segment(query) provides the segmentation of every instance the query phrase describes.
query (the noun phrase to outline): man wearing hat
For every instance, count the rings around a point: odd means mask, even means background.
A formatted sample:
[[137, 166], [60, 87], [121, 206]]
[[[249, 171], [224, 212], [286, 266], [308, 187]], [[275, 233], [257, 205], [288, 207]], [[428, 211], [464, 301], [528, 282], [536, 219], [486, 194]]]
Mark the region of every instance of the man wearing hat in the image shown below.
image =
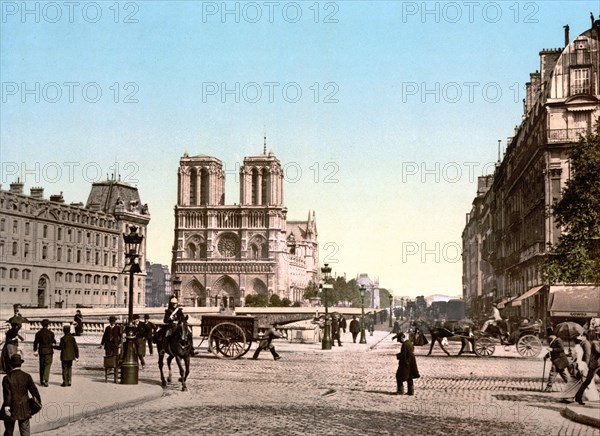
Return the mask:
[[3, 398], [2, 411], [6, 417], [4, 421], [5, 432], [4, 435], [9, 436], [13, 436], [15, 424], [18, 420], [19, 426], [19, 431], [22, 436], [30, 436], [30, 422], [31, 414], [29, 404], [29, 393], [41, 403], [41, 397], [37, 388], [31, 376], [20, 368], [23, 362], [20, 354], [16, 354], [10, 357], [10, 364], [13, 369], [3, 378], [2, 383]]
[[398, 340], [402, 343], [401, 350], [397, 355], [398, 367], [396, 374], [397, 388], [397, 394], [402, 395], [405, 393], [403, 383], [407, 382], [407, 390], [406, 395], [414, 395], [414, 382], [413, 380], [420, 377], [415, 356], [413, 343], [407, 338], [405, 332], [398, 332]]
[[39, 357], [39, 366], [40, 384], [43, 386], [48, 387], [50, 368], [52, 364], [54, 347], [56, 344], [55, 335], [48, 327], [51, 322], [47, 319], [43, 319], [41, 323], [42, 327], [35, 335], [33, 346], [34, 355]]
[[570, 377], [568, 370], [569, 365], [569, 361], [565, 353], [561, 339], [554, 335], [551, 335], [547, 338], [550, 349], [548, 353], [544, 356], [544, 360], [551, 359], [552, 364], [545, 392], [551, 392], [553, 383], [557, 375], [561, 377], [565, 383], [569, 383]]
[[138, 314], [133, 314], [133, 322], [135, 329], [135, 342], [137, 353], [142, 370], [145, 366], [145, 361], [144, 359], [145, 355], [147, 331], [146, 332], [147, 324], [140, 322], [140, 318]]
[[60, 356], [62, 367], [62, 374], [63, 380], [62, 387], [66, 387], [71, 386], [72, 380], [72, 370], [73, 360], [77, 361], [79, 357], [79, 349], [75, 337], [70, 332], [70, 324], [65, 324], [63, 327], [63, 336], [57, 349], [61, 350]]
[[109, 325], [105, 329], [104, 333], [102, 337], [100, 347], [104, 346], [105, 352], [105, 356], [111, 356], [119, 354], [122, 343], [122, 332], [120, 326], [116, 325], [116, 316], [109, 316]]

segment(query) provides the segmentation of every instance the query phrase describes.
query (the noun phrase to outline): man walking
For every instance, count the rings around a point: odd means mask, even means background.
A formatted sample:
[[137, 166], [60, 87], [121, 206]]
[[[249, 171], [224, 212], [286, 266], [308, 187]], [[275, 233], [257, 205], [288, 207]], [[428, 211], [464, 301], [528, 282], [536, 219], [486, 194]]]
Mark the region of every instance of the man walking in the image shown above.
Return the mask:
[[404, 387], [402, 383], [407, 382], [407, 390], [406, 395], [414, 395], [414, 384], [413, 379], [420, 377], [414, 353], [414, 347], [411, 341], [407, 339], [405, 333], [399, 333], [399, 339], [402, 344], [401, 351], [397, 354], [398, 364], [398, 368], [396, 373], [397, 389], [397, 394], [400, 395], [404, 394]]
[[356, 343], [356, 339], [358, 335], [360, 332], [360, 322], [357, 320], [355, 314], [354, 316], [353, 314], [352, 319], [350, 322], [349, 329], [352, 335], [353, 343]]
[[551, 392], [553, 383], [558, 374], [566, 384], [571, 380], [568, 371], [569, 361], [565, 353], [562, 342], [556, 335], [549, 335], [548, 340], [550, 351], [544, 356], [544, 360], [551, 359], [552, 364], [545, 392]]
[[582, 405], [585, 405], [583, 398], [584, 393], [588, 387], [592, 382], [596, 374], [600, 374], [600, 341], [594, 339], [591, 343], [591, 353], [589, 362], [587, 375], [583, 383], [579, 388], [575, 396], [575, 401]]
[[39, 366], [40, 384], [45, 387], [48, 387], [48, 385], [50, 370], [53, 359], [53, 352], [56, 345], [55, 335], [48, 327], [50, 322], [47, 318], [41, 321], [42, 328], [36, 333], [34, 340], [33, 348], [35, 357], [39, 355]]
[[72, 368], [73, 360], [78, 360], [79, 356], [78, 346], [75, 337], [70, 332], [70, 325], [64, 325], [63, 330], [64, 334], [57, 349], [61, 350], [60, 358], [62, 365], [62, 374], [63, 380], [62, 387], [66, 387], [71, 386], [72, 380]]
[[153, 322], [149, 321], [149, 314], [145, 314], [144, 317], [144, 323], [146, 327], [146, 340], [149, 352], [149, 355], [153, 355], [153, 337], [156, 332], [157, 328]]
[[252, 358], [252, 359], [256, 360], [262, 350], [269, 350], [273, 356], [274, 360], [279, 360], [281, 357], [276, 351], [272, 343], [273, 339], [278, 338], [282, 338], [283, 336], [276, 328], [277, 324], [275, 323], [271, 326], [270, 326], [260, 339], [259, 344]]
[[29, 404], [29, 393], [41, 403], [41, 398], [38, 390], [35, 385], [31, 376], [20, 369], [23, 361], [19, 353], [10, 357], [10, 363], [12, 368], [2, 380], [3, 402], [2, 406], [4, 414], [8, 418], [4, 418], [5, 436], [12, 436], [14, 432], [15, 424], [18, 420], [20, 436], [30, 436], [30, 422], [31, 414]]

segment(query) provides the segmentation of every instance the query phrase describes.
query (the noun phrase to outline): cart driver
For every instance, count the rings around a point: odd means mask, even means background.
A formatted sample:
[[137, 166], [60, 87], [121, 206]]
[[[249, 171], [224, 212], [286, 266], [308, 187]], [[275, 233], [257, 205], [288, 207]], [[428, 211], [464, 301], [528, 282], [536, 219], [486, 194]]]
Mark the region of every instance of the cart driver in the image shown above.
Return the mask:
[[500, 331], [501, 338], [504, 340], [508, 338], [508, 332], [504, 328], [504, 321], [500, 314], [499, 310], [496, 303], [492, 303], [492, 318], [487, 319], [483, 324], [481, 328], [482, 333], [483, 331], [484, 333], [491, 324], [495, 325]]

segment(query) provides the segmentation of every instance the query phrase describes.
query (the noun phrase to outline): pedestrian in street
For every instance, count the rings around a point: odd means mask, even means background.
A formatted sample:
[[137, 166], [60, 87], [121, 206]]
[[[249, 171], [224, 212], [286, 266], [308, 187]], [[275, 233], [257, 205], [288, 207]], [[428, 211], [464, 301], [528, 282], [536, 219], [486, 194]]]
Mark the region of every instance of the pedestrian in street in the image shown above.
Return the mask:
[[29, 322], [26, 318], [22, 316], [20, 312], [21, 304], [17, 303], [13, 305], [13, 317], [9, 318], [7, 322], [12, 325], [14, 323], [21, 325], [25, 322]]
[[73, 321], [74, 329], [74, 335], [77, 336], [81, 336], [83, 332], [83, 318], [82, 314], [80, 310], [76, 310], [76, 313], [74, 317], [74, 323]]
[[11, 328], [6, 331], [5, 342], [1, 352], [0, 353], [0, 360], [2, 372], [7, 373], [12, 369], [10, 362], [10, 358], [15, 354], [19, 353], [19, 340], [24, 341], [24, 339], [19, 333], [21, 326], [21, 322], [11, 322]]
[[35, 335], [33, 347], [34, 355], [39, 357], [39, 368], [40, 384], [47, 388], [49, 379], [51, 364], [52, 366], [54, 347], [57, 345], [54, 333], [48, 328], [50, 323], [49, 319], [43, 319], [41, 323], [42, 327]]
[[146, 326], [146, 339], [147, 345], [149, 352], [150, 355], [153, 355], [153, 337], [156, 332], [157, 328], [156, 325], [149, 320], [150, 317], [149, 314], [145, 314], [144, 317], [144, 323]]
[[338, 344], [338, 346], [342, 346], [342, 344], [340, 338], [340, 326], [338, 317], [335, 314], [332, 318], [331, 327], [332, 346], [335, 345], [335, 341], [337, 340]]
[[4, 418], [4, 425], [5, 429], [4, 436], [11, 436], [13, 435], [16, 422], [18, 421], [20, 436], [30, 436], [30, 423], [31, 413], [29, 403], [29, 394], [37, 399], [41, 405], [41, 397], [31, 375], [21, 370], [21, 366], [23, 362], [20, 354], [14, 354], [10, 359], [10, 364], [12, 368], [7, 375], [3, 377], [2, 384], [3, 399], [2, 410], [2, 415]]
[[361, 330], [360, 327], [360, 322], [357, 320], [355, 315], [353, 315], [351, 320], [350, 322], [349, 329], [353, 339], [353, 343], [356, 343], [356, 339]]
[[146, 354], [147, 327], [146, 323], [140, 322], [139, 315], [135, 314], [133, 317], [133, 321], [135, 329], [135, 344], [138, 358], [141, 365], [141, 369], [144, 369], [145, 365], [145, 361], [144, 358]]
[[411, 341], [407, 339], [405, 333], [400, 333], [399, 336], [400, 342], [402, 343], [401, 350], [397, 355], [398, 363], [398, 368], [396, 373], [397, 389], [397, 394], [401, 395], [405, 393], [403, 383], [407, 382], [407, 390], [406, 395], [414, 395], [414, 382], [413, 380], [420, 377], [414, 352], [414, 347]]
[[105, 356], [112, 356], [120, 354], [120, 348], [122, 344], [122, 333], [120, 325], [116, 325], [116, 316], [109, 316], [109, 325], [105, 329], [103, 336], [102, 336], [100, 348], [104, 347], [105, 351]]
[[256, 360], [262, 350], [269, 350], [273, 356], [274, 360], [278, 360], [282, 357], [276, 352], [274, 345], [272, 343], [273, 339], [285, 337], [277, 330], [277, 324], [273, 323], [261, 337], [257, 348], [253, 355], [252, 359]]
[[340, 315], [339, 325], [345, 335], [346, 332], [347, 324], [347, 322], [344, 316]]
[[70, 332], [70, 325], [63, 325], [63, 332], [64, 334], [60, 341], [59, 346], [55, 348], [61, 351], [60, 356], [62, 367], [62, 376], [63, 380], [62, 387], [66, 387], [71, 386], [72, 380], [72, 365], [74, 360], [77, 361], [79, 357], [79, 352], [77, 343], [75, 337]]
[[585, 405], [583, 400], [583, 396], [586, 391], [591, 384], [596, 374], [600, 374], [600, 341], [596, 340], [591, 341], [591, 355], [588, 367], [588, 371], [585, 379], [577, 392], [575, 396], [575, 401], [581, 405]]
[[568, 370], [569, 365], [569, 361], [565, 353], [563, 343], [556, 335], [549, 335], [548, 340], [550, 351], [544, 356], [544, 360], [550, 359], [552, 363], [545, 392], [551, 392], [553, 383], [558, 374], [563, 379], [565, 383], [569, 383], [570, 377]]

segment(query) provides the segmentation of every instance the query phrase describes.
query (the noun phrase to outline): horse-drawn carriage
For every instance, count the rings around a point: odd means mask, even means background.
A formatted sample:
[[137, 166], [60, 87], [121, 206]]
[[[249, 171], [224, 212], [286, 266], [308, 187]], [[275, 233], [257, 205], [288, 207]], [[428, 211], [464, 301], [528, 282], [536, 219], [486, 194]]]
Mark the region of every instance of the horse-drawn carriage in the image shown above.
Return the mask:
[[478, 330], [474, 331], [473, 350], [477, 356], [488, 357], [494, 354], [497, 342], [506, 347], [514, 345], [518, 353], [523, 357], [533, 358], [538, 356], [542, 349], [542, 343], [539, 337], [541, 325], [539, 322], [531, 323], [525, 320], [513, 329], [511, 334], [504, 338], [500, 329], [497, 325], [491, 324], [484, 333]]
[[484, 333], [477, 329], [471, 321], [465, 320], [438, 322], [428, 322], [419, 318], [412, 323], [416, 329], [429, 332], [432, 338], [428, 355], [430, 355], [436, 340], [446, 355], [450, 355], [442, 343], [442, 339], [454, 337], [460, 338], [462, 346], [458, 354], [462, 354], [470, 342], [476, 356], [487, 357], [494, 355], [496, 343], [506, 346], [515, 346], [517, 351], [521, 356], [530, 358], [538, 356], [542, 349], [542, 344], [539, 336], [541, 325], [537, 322], [531, 323], [523, 321], [512, 329], [512, 333], [504, 339], [502, 332], [507, 332], [506, 324], [503, 320], [503, 328], [496, 324], [490, 324]]

